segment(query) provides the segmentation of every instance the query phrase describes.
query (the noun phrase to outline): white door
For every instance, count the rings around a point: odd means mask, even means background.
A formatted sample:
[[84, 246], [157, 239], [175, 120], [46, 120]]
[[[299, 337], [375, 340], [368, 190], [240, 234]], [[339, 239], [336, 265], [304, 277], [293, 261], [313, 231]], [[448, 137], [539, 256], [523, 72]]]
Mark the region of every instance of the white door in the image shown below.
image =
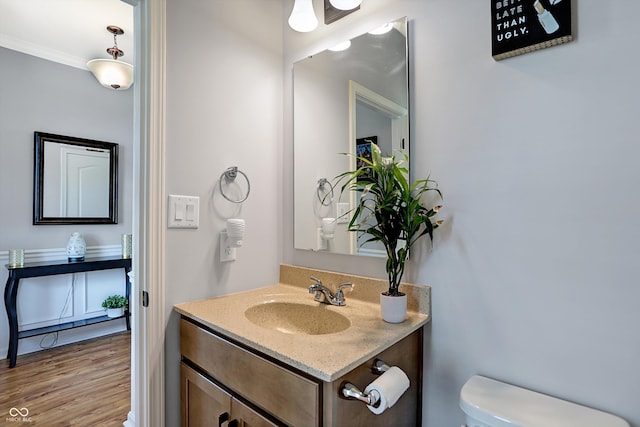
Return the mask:
[[80, 148], [74, 147], [64, 147], [61, 151], [62, 168], [63, 172], [61, 182], [61, 217], [109, 217], [109, 163], [110, 155], [107, 150]]

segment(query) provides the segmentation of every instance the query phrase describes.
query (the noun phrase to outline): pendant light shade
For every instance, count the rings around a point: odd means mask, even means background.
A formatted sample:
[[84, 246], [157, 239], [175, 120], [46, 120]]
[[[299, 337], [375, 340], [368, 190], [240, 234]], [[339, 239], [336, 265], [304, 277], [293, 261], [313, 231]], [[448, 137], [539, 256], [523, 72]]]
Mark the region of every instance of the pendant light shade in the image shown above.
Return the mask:
[[121, 61], [110, 59], [94, 59], [87, 62], [87, 66], [102, 86], [112, 89], [123, 90], [128, 89], [133, 82], [133, 65]]
[[103, 87], [118, 90], [124, 90], [129, 88], [133, 82], [133, 66], [117, 59], [125, 54], [117, 46], [116, 36], [124, 34], [124, 32], [121, 28], [114, 26], [108, 26], [106, 30], [113, 34], [114, 40], [114, 46], [106, 50], [114, 59], [94, 59], [87, 62], [87, 67], [93, 74]]
[[296, 31], [301, 32], [309, 32], [314, 30], [318, 26], [318, 21], [315, 15], [313, 8], [312, 0], [295, 0], [292, 12], [288, 20], [289, 26]]
[[362, 2], [362, 0], [330, 0], [330, 4], [335, 8], [341, 10], [350, 10], [355, 8], [359, 6]]

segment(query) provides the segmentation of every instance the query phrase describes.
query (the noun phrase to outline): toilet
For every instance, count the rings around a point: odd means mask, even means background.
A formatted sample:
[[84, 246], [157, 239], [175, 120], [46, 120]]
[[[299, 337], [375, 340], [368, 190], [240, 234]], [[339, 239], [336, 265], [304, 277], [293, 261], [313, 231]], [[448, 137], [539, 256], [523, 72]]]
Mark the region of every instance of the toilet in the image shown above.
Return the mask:
[[543, 394], [497, 381], [486, 377], [476, 375], [470, 378], [463, 387], [460, 394], [460, 407], [466, 415], [466, 427], [630, 427], [626, 421], [616, 416], [597, 410], [565, 401]]

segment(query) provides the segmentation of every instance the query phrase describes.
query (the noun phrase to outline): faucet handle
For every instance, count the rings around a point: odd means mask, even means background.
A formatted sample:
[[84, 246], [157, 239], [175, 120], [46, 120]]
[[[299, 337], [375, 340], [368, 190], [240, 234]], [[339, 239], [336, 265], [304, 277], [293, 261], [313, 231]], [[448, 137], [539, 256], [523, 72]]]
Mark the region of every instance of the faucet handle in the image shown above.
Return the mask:
[[349, 282], [348, 282], [338, 285], [335, 297], [336, 304], [339, 305], [345, 305], [345, 299], [343, 291], [343, 288], [353, 288], [353, 284]]
[[315, 277], [311, 276], [310, 279], [315, 282], [310, 285], [308, 289], [310, 294], [314, 293], [317, 289], [318, 287], [322, 287], [323, 286], [321, 280]]
[[346, 282], [341, 284], [337, 286], [337, 292], [342, 292], [342, 289], [345, 288], [352, 288], [353, 290], [354, 285], [350, 282]]

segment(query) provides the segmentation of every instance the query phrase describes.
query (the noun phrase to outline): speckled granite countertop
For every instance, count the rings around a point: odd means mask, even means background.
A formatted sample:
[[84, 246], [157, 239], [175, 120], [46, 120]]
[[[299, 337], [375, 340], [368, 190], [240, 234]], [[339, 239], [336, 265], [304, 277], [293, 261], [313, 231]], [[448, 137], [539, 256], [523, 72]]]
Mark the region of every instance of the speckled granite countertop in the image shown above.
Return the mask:
[[[338, 378], [423, 326], [430, 320], [430, 290], [428, 286], [405, 285], [400, 289], [410, 296], [407, 321], [400, 324], [390, 324], [381, 320], [379, 304], [372, 302], [387, 285], [380, 280], [285, 265], [281, 268], [280, 283], [259, 289], [174, 305], [175, 311], [237, 341], [324, 381], [330, 382]], [[335, 311], [347, 317], [351, 322], [351, 326], [342, 332], [320, 335], [289, 334], [258, 326], [246, 318], [244, 313], [250, 306], [273, 301], [310, 305], [310, 310], [321, 305], [323, 309]], [[326, 284], [350, 281], [356, 285], [353, 292], [345, 292], [346, 306], [338, 307], [315, 302], [307, 290], [310, 275], [318, 277]]]

